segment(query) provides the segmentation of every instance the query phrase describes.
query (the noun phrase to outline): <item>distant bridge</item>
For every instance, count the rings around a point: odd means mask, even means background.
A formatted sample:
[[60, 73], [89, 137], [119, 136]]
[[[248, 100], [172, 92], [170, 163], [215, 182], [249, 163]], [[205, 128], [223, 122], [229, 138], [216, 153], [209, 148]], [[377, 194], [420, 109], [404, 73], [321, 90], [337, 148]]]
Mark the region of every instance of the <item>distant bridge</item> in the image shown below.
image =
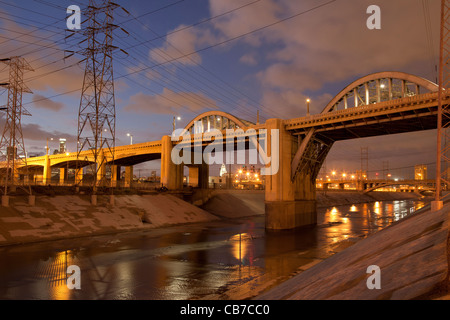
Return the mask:
[[436, 181], [434, 179], [420, 180], [409, 179], [401, 180], [387, 180], [375, 179], [371, 180], [345, 179], [338, 179], [340, 180], [321, 181], [317, 181], [317, 185], [321, 185], [321, 189], [328, 190], [331, 185], [337, 185], [339, 189], [345, 189], [345, 185], [353, 186], [357, 190], [366, 193], [379, 189], [388, 187], [393, 186], [406, 186], [413, 187], [417, 192], [421, 188], [420, 190], [435, 190]]

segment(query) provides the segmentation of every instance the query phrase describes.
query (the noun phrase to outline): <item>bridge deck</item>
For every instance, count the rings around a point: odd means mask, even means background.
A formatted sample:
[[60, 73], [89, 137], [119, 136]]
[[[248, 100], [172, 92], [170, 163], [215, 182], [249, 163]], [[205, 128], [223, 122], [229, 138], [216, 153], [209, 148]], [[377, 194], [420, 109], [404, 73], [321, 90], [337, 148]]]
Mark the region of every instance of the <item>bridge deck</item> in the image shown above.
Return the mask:
[[310, 129], [314, 128], [316, 133], [334, 140], [333, 141], [365, 137], [433, 129], [437, 128], [437, 93], [433, 92], [404, 98], [353, 108], [329, 112], [328, 113], [293, 119], [285, 121], [286, 129], [298, 135], [305, 135]]

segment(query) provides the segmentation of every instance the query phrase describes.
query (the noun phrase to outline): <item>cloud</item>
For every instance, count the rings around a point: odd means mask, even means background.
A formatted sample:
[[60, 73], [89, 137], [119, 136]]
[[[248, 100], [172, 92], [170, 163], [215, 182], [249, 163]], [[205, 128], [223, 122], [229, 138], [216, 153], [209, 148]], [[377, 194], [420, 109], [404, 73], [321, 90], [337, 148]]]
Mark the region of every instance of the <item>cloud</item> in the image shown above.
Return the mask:
[[22, 130], [24, 139], [35, 141], [45, 141], [47, 137], [59, 137], [66, 138], [68, 143], [72, 143], [77, 141], [77, 137], [60, 131], [55, 130], [51, 131], [46, 130], [39, 125], [32, 123], [27, 124], [22, 124]]
[[262, 98], [262, 103], [264, 106], [272, 108], [272, 114], [277, 117], [284, 119], [294, 118], [296, 117], [305, 116], [307, 111], [306, 101], [307, 97], [311, 99], [310, 106], [310, 114], [317, 114], [321, 112], [328, 102], [332, 99], [332, 95], [325, 93], [312, 98], [298, 90], [290, 89], [292, 90], [264, 90]]
[[[33, 71], [26, 71], [24, 75], [24, 80], [32, 91], [45, 91], [50, 90], [60, 92], [73, 91], [82, 87], [84, 71], [82, 66], [77, 65], [80, 60], [74, 56], [64, 59], [67, 54], [62, 47], [54, 41], [55, 37], [49, 32], [42, 29], [34, 29], [22, 27], [14, 22], [7, 20], [3, 20], [0, 35], [5, 38], [10, 39], [2, 42], [2, 48], [3, 56], [23, 56], [33, 69]], [[2, 78], [7, 77], [7, 72], [2, 72]]]
[[[201, 63], [201, 57], [198, 53], [194, 53], [197, 49], [197, 45], [204, 43], [205, 39], [200, 29], [192, 28], [180, 31], [177, 30], [184, 29], [185, 25], [181, 25], [173, 31], [170, 31], [174, 33], [169, 34], [161, 47], [149, 50], [149, 57], [157, 64], [164, 63], [168, 61], [176, 60], [177, 63], [184, 65], [195, 65]], [[189, 56], [184, 57], [185, 55]]]
[[162, 93], [158, 95], [148, 95], [140, 92], [130, 97], [128, 104], [122, 109], [125, 111], [129, 111], [146, 114], [152, 113], [159, 114], [169, 114], [173, 115], [185, 112], [199, 113], [206, 109], [213, 109], [217, 108], [215, 102], [202, 94], [189, 92], [175, 92], [169, 89], [164, 88]]
[[[431, 80], [434, 71], [423, 66], [429, 55], [424, 25], [424, 18], [421, 5], [405, 0], [391, 1], [381, 0], [377, 3], [381, 8], [382, 30], [368, 30], [365, 23], [369, 16], [366, 12], [367, 7], [373, 3], [368, 0], [356, 1], [350, 0], [341, 0], [298, 16], [229, 43], [236, 47], [243, 44], [256, 48], [263, 53], [264, 60], [259, 63], [261, 69], [254, 75], [261, 87], [263, 104], [267, 104], [269, 100], [276, 102], [273, 96], [277, 95], [281, 99], [277, 105], [286, 110], [292, 110], [293, 96], [301, 97], [316, 92], [321, 95], [324, 89], [335, 83], [351, 82], [357, 78], [373, 72], [394, 70], [415, 73], [425, 72]], [[317, 1], [284, 1], [266, 0], [254, 4], [214, 20], [211, 24], [216, 34], [228, 38], [260, 28], [297, 13], [305, 12], [318, 5]], [[211, 15], [216, 15], [239, 6], [240, 1], [218, 0], [210, 0]], [[430, 16], [438, 16], [439, 5], [436, 1], [430, 4]], [[439, 24], [436, 18], [432, 24], [433, 36], [437, 39], [439, 32]], [[249, 53], [243, 53], [239, 62], [252, 62]], [[336, 94], [343, 88], [339, 88], [329, 94]], [[301, 106], [304, 100], [299, 100], [296, 105]], [[432, 48], [436, 53], [438, 48]]]
[[244, 55], [238, 60], [242, 63], [250, 66], [254, 66], [258, 64], [258, 62], [254, 54], [249, 53]]
[[53, 111], [60, 111], [64, 106], [64, 104], [60, 102], [56, 102], [49, 99], [47, 99], [43, 96], [38, 94], [34, 94], [32, 98], [33, 104], [33, 106], [37, 108], [50, 110]]

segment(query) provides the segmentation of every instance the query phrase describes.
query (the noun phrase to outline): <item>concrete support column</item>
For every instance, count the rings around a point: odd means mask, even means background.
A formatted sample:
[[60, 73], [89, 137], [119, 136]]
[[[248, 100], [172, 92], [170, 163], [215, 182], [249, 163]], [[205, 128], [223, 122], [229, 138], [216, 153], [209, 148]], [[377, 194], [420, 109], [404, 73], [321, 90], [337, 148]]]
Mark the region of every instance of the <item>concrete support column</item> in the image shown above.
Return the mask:
[[278, 172], [266, 176], [265, 199], [266, 223], [266, 229], [275, 230], [291, 229], [302, 226], [317, 224], [315, 179], [307, 174], [297, 174], [295, 181], [291, 181], [291, 165], [293, 157], [298, 147], [298, 143], [290, 133], [285, 129], [281, 119], [269, 119], [266, 123], [267, 129], [268, 147], [268, 156], [273, 158], [277, 155], [272, 154], [271, 130], [275, 129], [279, 130], [279, 167]]
[[65, 184], [64, 183], [67, 179], [67, 172], [66, 168], [60, 168], [60, 177], [59, 184], [61, 185]]
[[114, 187], [118, 186], [118, 180], [120, 180], [120, 173], [121, 167], [117, 165], [111, 165], [111, 186]]
[[20, 176], [19, 171], [17, 165], [17, 163], [13, 169], [12, 167], [12, 185], [15, 186], [19, 184], [20, 182]]
[[360, 180], [359, 179], [356, 183], [356, 187], [357, 191], [361, 192], [365, 190], [364, 186], [365, 188], [365, 186], [364, 182]]
[[24, 177], [24, 183], [25, 185], [34, 184], [34, 174], [25, 174]]
[[177, 190], [182, 189], [183, 185], [183, 164], [176, 165], [171, 158], [171, 154], [173, 146], [170, 136], [163, 136], [162, 141], [161, 166], [161, 186], [164, 186], [170, 190]]
[[31, 184], [35, 184], [35, 175], [34, 173], [30, 173], [29, 175], [28, 173], [28, 183]]
[[199, 175], [199, 170], [198, 166], [190, 166], [189, 164], [188, 169], [189, 167], [188, 180], [188, 185], [191, 187], [198, 187], [199, 183], [198, 181]]
[[133, 178], [133, 166], [126, 166], [125, 169], [125, 178], [124, 185], [126, 188], [130, 188], [132, 186]]
[[83, 168], [79, 168], [75, 170], [75, 184], [77, 184], [81, 183], [81, 182], [83, 178]]
[[105, 159], [103, 150], [101, 150], [98, 156], [97, 163], [97, 185], [100, 186], [104, 186], [106, 174], [106, 159]]
[[44, 159], [44, 163], [43, 180], [43, 184], [45, 185], [50, 184], [51, 180], [51, 171], [50, 160], [48, 155], [46, 155]]
[[209, 167], [210, 166], [205, 163], [204, 163], [200, 165], [188, 165], [189, 171], [189, 186], [198, 188], [207, 189], [209, 188]]

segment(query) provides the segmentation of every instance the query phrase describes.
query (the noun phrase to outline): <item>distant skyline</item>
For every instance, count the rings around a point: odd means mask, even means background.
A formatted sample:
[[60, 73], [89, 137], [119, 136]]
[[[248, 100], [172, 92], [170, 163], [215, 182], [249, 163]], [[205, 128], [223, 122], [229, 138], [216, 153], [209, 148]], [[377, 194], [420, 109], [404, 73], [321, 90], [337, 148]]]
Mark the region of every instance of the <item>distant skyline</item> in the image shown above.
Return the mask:
[[[172, 132], [172, 116], [180, 116], [177, 127], [185, 127], [196, 115], [209, 110], [221, 110], [255, 123], [258, 110], [261, 123], [270, 118], [288, 118], [304, 116], [306, 112], [306, 97], [311, 99], [310, 114], [320, 113], [327, 103], [347, 85], [364, 75], [382, 71], [402, 71], [436, 81], [436, 67], [438, 60], [440, 1], [420, 0], [322, 0], [293, 1], [289, 0], [163, 0], [141, 1], [115, 1], [131, 14], [117, 8], [114, 22], [126, 31], [116, 29], [113, 44], [127, 53], [116, 50], [114, 57], [116, 112], [116, 145], [130, 144], [128, 133], [133, 134], [133, 144], [156, 140]], [[69, 53], [64, 50], [79, 51], [80, 32], [66, 39], [71, 34], [66, 27], [66, 7], [74, 4], [84, 8], [89, 1], [0, 0], [0, 59], [21, 54], [36, 71], [25, 73], [25, 81], [34, 94], [24, 94], [23, 103], [32, 116], [23, 118], [23, 132], [28, 153], [44, 153], [47, 138], [55, 139], [50, 144], [51, 152], [59, 147], [59, 138], [66, 138], [68, 151], [76, 151], [77, 119], [83, 76], [82, 56], [77, 54], [64, 59]], [[360, 147], [369, 147], [369, 171], [380, 171], [388, 161], [390, 168], [405, 167], [403, 172], [417, 164], [435, 163], [436, 131], [432, 130], [406, 134], [353, 140], [335, 143], [326, 161], [327, 170], [357, 170], [360, 166]], [[367, 7], [374, 4], [381, 8], [381, 30], [370, 30], [366, 27]], [[146, 175], [160, 166], [158, 160], [136, 166]], [[8, 79], [8, 67], [0, 63], [0, 83]], [[0, 105], [6, 104], [6, 90], [0, 90]], [[430, 164], [429, 175], [434, 175], [433, 168]], [[2, 128], [5, 120], [3, 114], [0, 123]]]

